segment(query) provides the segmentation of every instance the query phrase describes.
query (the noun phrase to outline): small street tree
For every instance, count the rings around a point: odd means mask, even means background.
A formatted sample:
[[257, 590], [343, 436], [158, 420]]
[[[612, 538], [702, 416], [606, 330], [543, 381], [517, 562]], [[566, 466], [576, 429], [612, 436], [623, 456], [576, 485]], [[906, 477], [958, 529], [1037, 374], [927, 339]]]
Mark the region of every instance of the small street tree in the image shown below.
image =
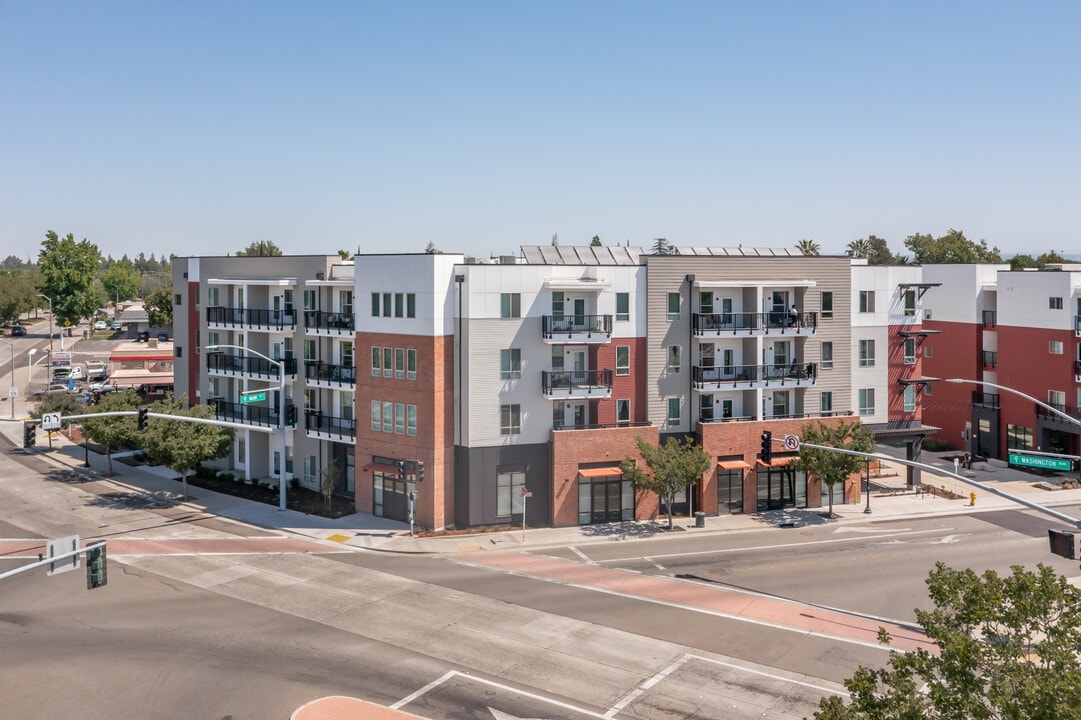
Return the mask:
[[[805, 472], [808, 477], [816, 477], [824, 484], [830, 488], [829, 499], [829, 517], [833, 518], [833, 487], [838, 483], [842, 483], [852, 474], [860, 471], [864, 466], [866, 459], [856, 456], [810, 447], [803, 443], [800, 449], [800, 454], [793, 464], [796, 469]], [[873, 451], [874, 441], [873, 433], [867, 428], [859, 423], [849, 423], [842, 420], [839, 425], [833, 426], [820, 422], [803, 426], [801, 430], [801, 441], [807, 443], [869, 453]]]
[[[134, 441], [137, 435], [136, 418], [128, 416], [109, 416], [98, 418], [89, 418], [82, 420], [82, 433], [93, 442], [104, 445], [106, 449], [109, 476], [113, 474], [112, 453], [115, 447], [123, 443]], [[139, 404], [139, 398], [133, 389], [128, 389], [121, 393], [111, 393], [103, 395], [96, 406], [86, 409], [86, 412], [111, 412], [135, 410]]]
[[673, 528], [672, 509], [676, 494], [698, 481], [710, 467], [711, 457], [689, 437], [682, 442], [671, 436], [662, 446], [653, 446], [636, 434], [635, 441], [641, 455], [649, 469], [648, 473], [637, 465], [630, 456], [625, 456], [621, 463], [621, 472], [633, 482], [635, 488], [655, 492], [665, 503], [669, 529]]
[[337, 464], [331, 463], [322, 470], [320, 488], [324, 503], [324, 511], [330, 511], [332, 506], [332, 496], [334, 488], [337, 483], [340, 476], [340, 472]]
[[[990, 570], [979, 575], [971, 569], [954, 570], [939, 562], [926, 580], [934, 610], [915, 610], [917, 620], [937, 648], [935, 654], [922, 649], [907, 653], [891, 652], [887, 668], [878, 669], [860, 668], [844, 683], [850, 694], [848, 702], [836, 696], [823, 699], [814, 717], [823, 720], [931, 720], [976, 719], [1077, 720], [1081, 712], [1081, 592], [1042, 563], [1033, 571], [1014, 565], [1007, 577]], [[890, 636], [881, 630], [880, 640], [888, 644]]]
[[[223, 456], [228, 452], [234, 433], [229, 428], [180, 420], [167, 420], [151, 418], [145, 431], [136, 433], [140, 443], [154, 461], [180, 473], [183, 484], [184, 498], [188, 497], [187, 477], [200, 463]], [[186, 395], [178, 399], [168, 399], [151, 405], [151, 412], [209, 419], [213, 417], [213, 410], [207, 405], [198, 405], [186, 408]]]

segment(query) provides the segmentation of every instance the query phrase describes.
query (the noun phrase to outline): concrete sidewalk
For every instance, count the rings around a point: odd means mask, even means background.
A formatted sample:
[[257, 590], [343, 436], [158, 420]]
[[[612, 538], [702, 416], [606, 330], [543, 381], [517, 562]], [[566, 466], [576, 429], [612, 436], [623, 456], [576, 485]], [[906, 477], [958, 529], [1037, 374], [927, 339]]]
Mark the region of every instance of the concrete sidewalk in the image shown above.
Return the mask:
[[[665, 519], [558, 528], [507, 529], [496, 532], [474, 532], [410, 535], [407, 524], [362, 513], [330, 519], [242, 499], [200, 488], [191, 488], [191, 498], [184, 501], [174, 473], [164, 468], [126, 465], [113, 459], [114, 476], [106, 476], [107, 458], [89, 452], [90, 468], [84, 468], [84, 449], [56, 433], [53, 452], [45, 452], [46, 443], [41, 437], [34, 452], [60, 467], [90, 473], [133, 492], [168, 498], [192, 510], [322, 542], [329, 547], [366, 549], [406, 553], [464, 553], [535, 549], [670, 536]], [[904, 466], [885, 462], [880, 476], [872, 477], [871, 513], [866, 513], [866, 495], [859, 504], [834, 505], [834, 520], [826, 519], [827, 508], [798, 509], [704, 517], [704, 528], [695, 527], [694, 518], [678, 517], [673, 520], [676, 533], [721, 534], [773, 527], [786, 528], [832, 523], [859, 524], [897, 519], [982, 512], [1005, 509], [1024, 509], [1011, 501], [977, 489], [975, 505], [970, 504], [970, 487], [950, 476], [923, 471], [923, 483], [961, 496], [960, 500], [909, 491], [905, 486]], [[1049, 491], [1043, 477], [1011, 468], [984, 464], [980, 469], [962, 471], [962, 475], [1046, 507], [1081, 503], [1081, 489]], [[19, 448], [22, 443], [22, 421], [0, 420], [0, 431]], [[924, 463], [952, 471], [952, 453], [924, 453]], [[1066, 523], [1048, 517], [1049, 527]]]

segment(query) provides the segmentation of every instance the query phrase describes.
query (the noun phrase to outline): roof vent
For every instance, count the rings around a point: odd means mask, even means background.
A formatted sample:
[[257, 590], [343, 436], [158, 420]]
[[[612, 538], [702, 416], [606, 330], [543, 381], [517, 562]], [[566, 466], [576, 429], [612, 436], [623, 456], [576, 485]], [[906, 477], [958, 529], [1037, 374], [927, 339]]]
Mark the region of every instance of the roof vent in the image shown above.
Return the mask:
[[316, 275], [316, 280], [320, 280], [320, 281], [325, 279], [325, 273], [323, 272], [317, 272]]

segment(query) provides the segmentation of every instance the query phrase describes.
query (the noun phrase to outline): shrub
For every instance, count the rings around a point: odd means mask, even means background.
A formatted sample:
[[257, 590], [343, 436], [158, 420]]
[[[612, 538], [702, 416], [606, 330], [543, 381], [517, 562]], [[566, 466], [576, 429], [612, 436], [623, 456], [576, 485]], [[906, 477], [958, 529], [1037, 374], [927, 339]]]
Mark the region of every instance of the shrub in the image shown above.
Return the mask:
[[289, 486], [291, 490], [295, 491], [299, 489], [301, 484], [299, 478], [293, 477], [289, 481]]

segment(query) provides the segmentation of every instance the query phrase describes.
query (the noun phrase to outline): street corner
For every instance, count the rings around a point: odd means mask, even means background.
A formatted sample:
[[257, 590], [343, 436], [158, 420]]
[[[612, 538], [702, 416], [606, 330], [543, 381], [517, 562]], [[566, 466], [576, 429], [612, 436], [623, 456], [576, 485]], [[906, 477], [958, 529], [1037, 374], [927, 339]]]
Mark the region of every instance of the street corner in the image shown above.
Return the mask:
[[300, 707], [291, 715], [290, 720], [397, 720], [422, 718], [415, 715], [354, 698], [343, 696], [328, 696], [310, 702]]

